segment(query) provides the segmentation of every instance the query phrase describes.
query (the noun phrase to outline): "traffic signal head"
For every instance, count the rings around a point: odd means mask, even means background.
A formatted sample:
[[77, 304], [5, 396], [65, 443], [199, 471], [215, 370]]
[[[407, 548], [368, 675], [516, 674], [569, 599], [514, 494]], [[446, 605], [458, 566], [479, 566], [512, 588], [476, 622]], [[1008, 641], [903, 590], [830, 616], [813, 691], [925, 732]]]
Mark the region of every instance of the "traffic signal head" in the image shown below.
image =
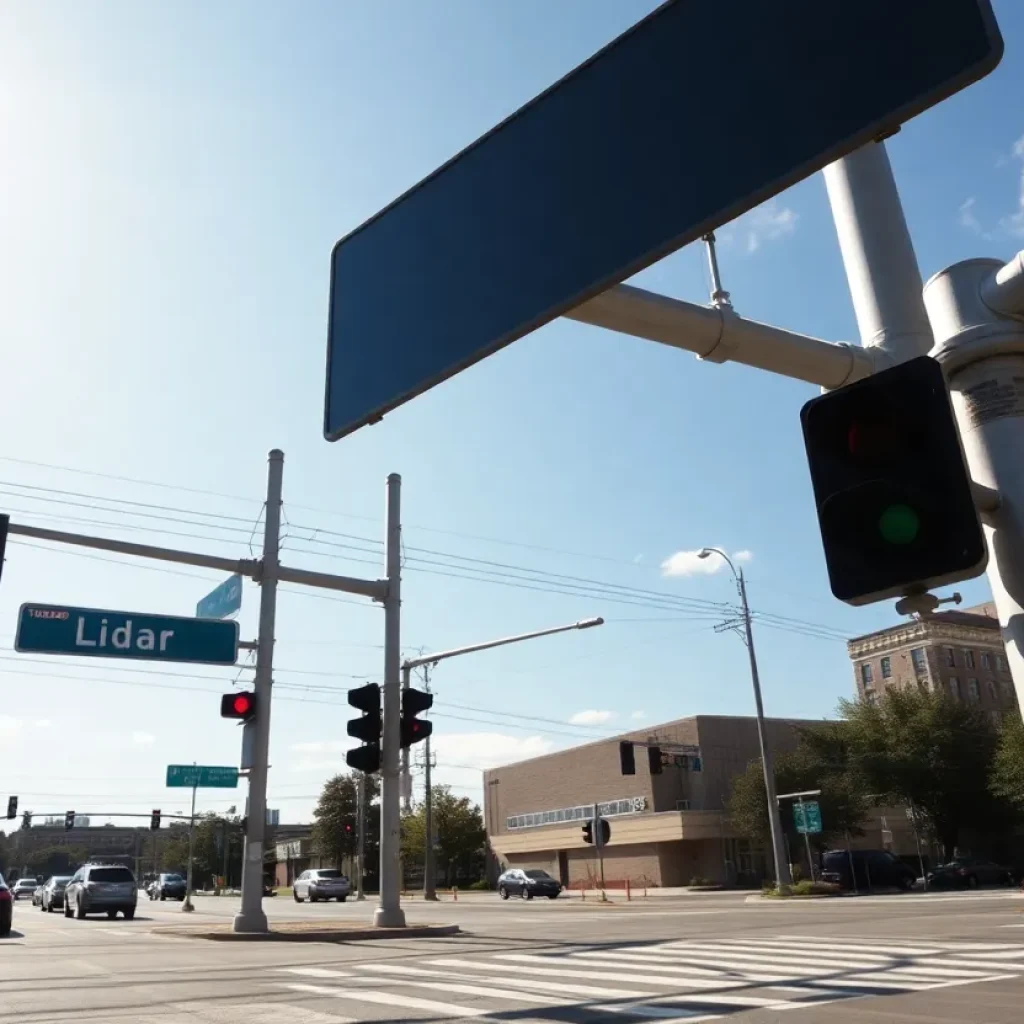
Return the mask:
[[593, 830], [593, 820], [587, 820], [582, 827], [584, 842], [588, 844], [593, 844], [594, 839]]
[[936, 361], [924, 355], [807, 402], [800, 414], [831, 589], [836, 597], [856, 606], [974, 577], [985, 569], [987, 553], [943, 373]]
[[420, 720], [417, 716], [432, 707], [434, 696], [428, 692], [407, 688], [402, 690], [402, 698], [400, 728], [400, 747], [405, 748], [426, 739], [432, 732], [432, 722]]
[[347, 752], [346, 761], [350, 768], [368, 773], [379, 771], [381, 760], [381, 732], [382, 726], [381, 703], [381, 688], [376, 682], [348, 691], [348, 704], [362, 712], [361, 717], [347, 721], [347, 734], [362, 741], [362, 745]]
[[150, 828], [155, 831], [160, 829], [161, 815], [161, 811], [158, 809], [154, 809], [151, 814], [151, 821]]
[[630, 741], [626, 740], [619, 743], [620, 763], [621, 775], [636, 775], [634, 744]]
[[610, 839], [611, 832], [610, 823], [603, 817], [598, 819], [598, 825], [599, 845], [603, 847], [607, 845]]
[[647, 748], [649, 767], [649, 771], [650, 775], [658, 775], [662, 773], [662, 750], [658, 747], [651, 746]]
[[65, 822], [64, 824], [65, 830], [69, 830], [73, 829], [75, 820], [75, 812], [71, 810], [66, 812], [65, 817]]
[[12, 820], [16, 817], [18, 805], [18, 796], [10, 796], [8, 800], [6, 818]]
[[221, 699], [221, 717], [247, 722], [255, 716], [257, 707], [256, 694], [249, 691], [235, 691], [235, 692], [223, 695]]
[[0, 514], [0, 577], [2, 575], [8, 531], [10, 519], [9, 515], [5, 514]]

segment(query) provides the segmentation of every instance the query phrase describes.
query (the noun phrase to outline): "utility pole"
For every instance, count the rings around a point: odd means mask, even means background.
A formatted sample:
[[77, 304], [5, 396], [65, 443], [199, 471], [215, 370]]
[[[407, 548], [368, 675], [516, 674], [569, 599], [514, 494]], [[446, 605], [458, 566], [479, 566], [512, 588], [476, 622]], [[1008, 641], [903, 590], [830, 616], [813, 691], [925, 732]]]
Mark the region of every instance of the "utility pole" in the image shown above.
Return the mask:
[[365, 901], [364, 885], [365, 863], [365, 835], [366, 813], [366, 773], [361, 771], [358, 775], [357, 790], [357, 881], [356, 901]]
[[222, 879], [221, 888], [226, 890], [228, 887], [229, 841], [228, 834], [228, 822], [226, 817], [222, 822]]
[[404, 927], [405, 916], [400, 904], [400, 718], [401, 686], [400, 682], [401, 548], [401, 477], [392, 473], [387, 480], [387, 518], [385, 555], [387, 582], [387, 593], [384, 599], [385, 621], [385, 636], [383, 701], [384, 705], [381, 778], [380, 895], [374, 918], [375, 925], [383, 927]]
[[[186, 891], [184, 900], [181, 908], [183, 912], [191, 912], [195, 910], [192, 902], [193, 882], [194, 844], [195, 820], [195, 809], [197, 785], [192, 786], [191, 808], [189, 822], [189, 835], [188, 856], [186, 878]], [[198, 774], [193, 777], [198, 781]]]
[[[436, 870], [433, 823], [432, 790], [432, 769], [431, 738], [429, 733], [424, 742], [425, 763], [424, 768], [424, 784], [425, 788], [424, 805], [425, 844], [424, 859], [424, 881], [423, 892], [424, 900], [437, 902], [436, 885]], [[423, 665], [424, 689], [430, 693], [429, 674], [429, 665]]]
[[243, 850], [240, 912], [234, 917], [234, 932], [267, 932], [267, 918], [262, 908], [263, 890], [263, 845], [266, 822], [266, 806], [273, 671], [273, 657], [278, 577], [284, 453], [275, 448], [268, 455], [268, 482], [264, 521], [262, 568], [259, 581], [261, 587], [254, 686], [258, 710], [253, 724], [253, 763], [249, 770], [248, 820]]

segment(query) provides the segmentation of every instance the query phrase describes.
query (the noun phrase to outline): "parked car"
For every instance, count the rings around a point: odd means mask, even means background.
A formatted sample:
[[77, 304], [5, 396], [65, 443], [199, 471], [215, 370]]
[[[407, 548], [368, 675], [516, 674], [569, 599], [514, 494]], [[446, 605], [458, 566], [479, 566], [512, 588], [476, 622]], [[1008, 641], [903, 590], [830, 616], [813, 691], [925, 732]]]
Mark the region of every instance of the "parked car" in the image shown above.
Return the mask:
[[137, 889], [134, 875], [127, 867], [112, 865], [86, 864], [79, 869], [67, 884], [65, 891], [64, 916], [84, 919], [87, 914], [105, 912], [111, 920], [120, 911], [128, 921], [134, 917], [137, 903]]
[[66, 886], [72, 876], [51, 876], [44, 884], [41, 889], [41, 897], [40, 904], [42, 912], [53, 912], [55, 907], [63, 908]]
[[823, 853], [821, 864], [821, 880], [838, 885], [845, 889], [856, 889], [860, 891], [876, 888], [897, 888], [903, 891], [913, 889], [917, 873], [887, 850], [834, 850]]
[[33, 907], [41, 906], [42, 898], [43, 885], [37, 882], [36, 887], [33, 891], [31, 901]]
[[40, 883], [34, 878], [19, 878], [11, 888], [12, 898], [16, 901], [24, 897], [31, 897]]
[[528, 900], [536, 896], [545, 896], [550, 899], [558, 898], [562, 890], [561, 884], [544, 870], [538, 869], [510, 869], [502, 874], [498, 880], [497, 890], [500, 897], [505, 901], [512, 895], [518, 895]]
[[10, 933], [12, 928], [13, 912], [13, 895], [11, 891], [0, 874], [0, 937], [7, 937]]
[[1013, 874], [1009, 868], [981, 858], [965, 857], [958, 857], [946, 864], [939, 866], [927, 874], [928, 886], [935, 888], [975, 888], [981, 885], [1007, 885], [1013, 883]]
[[148, 885], [147, 892], [150, 900], [165, 900], [169, 898], [184, 901], [186, 894], [186, 880], [182, 875], [175, 873], [161, 873]]
[[293, 882], [293, 897], [296, 902], [303, 902], [307, 897], [311, 903], [334, 898], [339, 902], [345, 902], [351, 890], [349, 879], [337, 869], [326, 868], [306, 870]]

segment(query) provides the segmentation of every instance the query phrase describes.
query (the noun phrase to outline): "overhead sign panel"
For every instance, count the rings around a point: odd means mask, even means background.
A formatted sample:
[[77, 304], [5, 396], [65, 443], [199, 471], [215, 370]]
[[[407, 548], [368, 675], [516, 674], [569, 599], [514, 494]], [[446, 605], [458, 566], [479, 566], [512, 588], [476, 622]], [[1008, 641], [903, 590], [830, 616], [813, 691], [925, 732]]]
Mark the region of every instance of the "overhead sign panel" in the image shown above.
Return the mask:
[[243, 588], [241, 575], [235, 573], [220, 584], [198, 602], [196, 608], [196, 617], [201, 618], [225, 618], [239, 611], [241, 606]]
[[19, 613], [15, 650], [21, 652], [213, 664], [234, 664], [237, 658], [239, 628], [237, 622], [41, 604], [22, 604]]
[[336, 440], [769, 198], [984, 76], [998, 64], [1003, 46], [988, 0], [670, 0], [338, 243], [332, 254], [324, 436]]
[[170, 788], [237, 788], [239, 769], [231, 766], [167, 765], [166, 786]]

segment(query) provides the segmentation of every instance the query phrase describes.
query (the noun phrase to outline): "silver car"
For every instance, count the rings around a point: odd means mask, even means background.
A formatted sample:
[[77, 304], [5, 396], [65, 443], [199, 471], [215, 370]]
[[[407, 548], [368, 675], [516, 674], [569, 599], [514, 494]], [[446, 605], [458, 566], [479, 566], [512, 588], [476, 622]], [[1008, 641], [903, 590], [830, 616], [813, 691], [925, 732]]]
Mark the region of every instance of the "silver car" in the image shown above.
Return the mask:
[[108, 918], [113, 919], [120, 910], [129, 921], [134, 917], [137, 903], [137, 888], [134, 875], [127, 867], [116, 865], [88, 864], [80, 868], [67, 884], [65, 891], [64, 916], [84, 919], [87, 914], [105, 912]]
[[53, 912], [56, 906], [62, 908], [64, 904], [64, 895], [67, 883], [71, 880], [71, 876], [51, 876], [41, 888], [40, 906], [43, 912]]
[[351, 890], [349, 879], [337, 869], [325, 868], [306, 870], [293, 882], [293, 897], [296, 902], [302, 902], [307, 898], [312, 902], [335, 899], [339, 902], [345, 902]]

